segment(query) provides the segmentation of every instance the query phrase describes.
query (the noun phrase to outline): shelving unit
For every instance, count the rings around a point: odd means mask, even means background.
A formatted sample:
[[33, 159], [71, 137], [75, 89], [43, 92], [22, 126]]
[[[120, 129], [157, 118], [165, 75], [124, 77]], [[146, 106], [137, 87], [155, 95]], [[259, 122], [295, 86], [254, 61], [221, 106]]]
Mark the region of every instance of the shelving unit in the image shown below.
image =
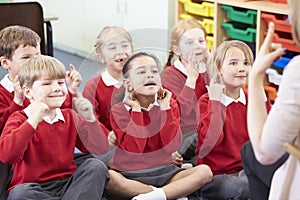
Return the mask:
[[[213, 46], [219, 46], [223, 41], [228, 39], [229, 35], [236, 39], [240, 39], [246, 42], [252, 43], [252, 49], [256, 55], [265, 37], [265, 33], [267, 32], [267, 26], [269, 21], [264, 18], [262, 18], [262, 14], [272, 14], [283, 15], [287, 17], [288, 13], [288, 5], [285, 3], [277, 3], [280, 2], [284, 2], [287, 0], [202, 0], [204, 1], [196, 0], [177, 0], [175, 8], [176, 8], [175, 13], [177, 20], [182, 19], [181, 15], [182, 16], [191, 14], [186, 10], [187, 6], [184, 4], [189, 4], [189, 7], [193, 8], [198, 6], [204, 2], [210, 3], [214, 5], [214, 12], [213, 16], [208, 16], [214, 21], [213, 34], [209, 37], [213, 37]], [[247, 24], [249, 28], [246, 28], [243, 30], [238, 29], [235, 33], [234, 27], [230, 27], [231, 21], [235, 21], [239, 18], [244, 17], [241, 15], [247, 15], [247, 13], [254, 14], [251, 16], [249, 16], [251, 21], [245, 21], [243, 25]], [[228, 16], [231, 7], [237, 11], [240, 16]], [[276, 95], [274, 95], [274, 88], [278, 89], [276, 85], [272, 88], [272, 84], [268, 84], [271, 82], [267, 82], [267, 87], [271, 86], [272, 94], [272, 98], [276, 98]], [[193, 10], [192, 16], [198, 18], [197, 13]], [[290, 50], [297, 50], [297, 48], [290, 47], [289, 51]], [[285, 40], [278, 40], [274, 42], [279, 42], [283, 41], [290, 42]], [[276, 27], [276, 21], [275, 23], [275, 29]], [[291, 45], [288, 42], [287, 45]], [[242, 34], [246, 34], [245, 36]]]
[[[223, 42], [226, 38], [226, 32], [221, 25], [223, 21], [228, 21], [227, 15], [226, 11], [221, 8], [222, 5], [232, 6], [238, 8], [253, 10], [257, 12], [256, 21], [256, 42], [255, 40], [256, 52], [257, 52], [262, 43], [264, 39], [264, 34], [267, 29], [267, 25], [265, 21], [261, 19], [261, 14], [262, 12], [278, 14], [288, 15], [288, 8], [287, 4], [273, 2], [272, 0], [266, 1], [258, 0], [254, 1], [248, 0], [205, 0], [204, 2], [214, 3], [214, 14], [213, 18], [214, 22], [214, 31], [213, 40], [214, 46], [217, 46]], [[185, 9], [185, 5], [178, 0], [176, 6], [176, 12], [175, 10], [177, 20], [181, 19], [180, 16], [183, 13], [188, 13]], [[192, 3], [197, 4], [189, 0], [191, 5]]]

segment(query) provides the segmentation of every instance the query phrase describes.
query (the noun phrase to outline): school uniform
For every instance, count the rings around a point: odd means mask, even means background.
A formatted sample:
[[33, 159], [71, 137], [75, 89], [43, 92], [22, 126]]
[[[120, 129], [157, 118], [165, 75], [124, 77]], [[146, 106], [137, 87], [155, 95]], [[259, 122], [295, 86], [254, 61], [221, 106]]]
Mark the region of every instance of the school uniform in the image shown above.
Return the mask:
[[112, 130], [111, 128], [109, 116], [110, 112], [110, 110], [122, 88], [122, 82], [119, 81], [115, 79], [109, 74], [107, 70], [106, 70], [100, 76], [90, 79], [85, 85], [83, 92], [83, 96], [92, 102], [92, 104], [94, 108], [95, 114], [97, 119], [102, 123], [110, 130]]
[[108, 149], [108, 143], [104, 133], [109, 132], [100, 122], [87, 122], [81, 116], [71, 109], [56, 109], [56, 117], [52, 120], [45, 116], [43, 120], [35, 130], [27, 121], [31, 108], [30, 104], [24, 111], [17, 111], [10, 116], [0, 138], [0, 160], [6, 163], [12, 164], [14, 174], [10, 184], [9, 190], [10, 194], [8, 199], [22, 198], [23, 199], [30, 199], [39, 195], [44, 199], [50, 199], [54, 197], [71, 197], [77, 199], [85, 199], [88, 197], [101, 197], [104, 187], [108, 180], [108, 171], [104, 164], [95, 158], [87, 159], [78, 169], [73, 159], [75, 145], [83, 152], [92, 152], [98, 154], [105, 153]]
[[[13, 101], [14, 97], [14, 89], [13, 82], [8, 78], [8, 74], [3, 77], [3, 78], [0, 83], [0, 135], [2, 131], [7, 120], [10, 115], [16, 111], [21, 110], [25, 108], [31, 103], [29, 101], [26, 97], [23, 102], [23, 105], [21, 106], [17, 104]], [[62, 108], [72, 108], [72, 94], [68, 92], [67, 98], [64, 103], [63, 102]]]
[[173, 65], [168, 67], [164, 69], [162, 79], [163, 87], [171, 91], [174, 98], [178, 100], [180, 106], [181, 114], [181, 127], [183, 135], [183, 141], [181, 146], [178, 151], [184, 158], [186, 161], [194, 157], [194, 152], [196, 147], [197, 139], [197, 130], [199, 119], [197, 103], [198, 99], [204, 94], [207, 93], [206, 84], [207, 79], [207, 75], [205, 67], [199, 68], [199, 74], [196, 83], [195, 89], [189, 88], [185, 84], [187, 77], [187, 73], [186, 69], [182, 63], [178, 60], [176, 60]]
[[[202, 164], [207, 164], [211, 169], [214, 175], [213, 181], [203, 187], [202, 192], [204, 197], [210, 199], [230, 199], [241, 198], [239, 199], [249, 198], [249, 187], [247, 178], [243, 170], [241, 159], [240, 150], [244, 143], [246, 143], [249, 139], [247, 128], [247, 96], [241, 88], [240, 90], [240, 97], [235, 100], [223, 94], [220, 101], [210, 101], [208, 93], [202, 96], [199, 101], [199, 105], [201, 122], [198, 131], [198, 142], [196, 150], [197, 156], [197, 165]], [[270, 110], [270, 104], [269, 102], [265, 103]]]
[[115, 150], [113, 157], [111, 168], [122, 173], [125, 177], [143, 182], [144, 183], [159, 187], [165, 183], [179, 171], [182, 170], [178, 167], [170, 164], [172, 162], [172, 158], [171, 154], [178, 148], [181, 142], [180, 117], [179, 109], [176, 101], [172, 99], [170, 103], [171, 109], [161, 111], [158, 103], [151, 104], [147, 109], [144, 109], [140, 112], [131, 111], [131, 108], [122, 102], [112, 107], [110, 116], [112, 128], [115, 133], [118, 140], [118, 145]]

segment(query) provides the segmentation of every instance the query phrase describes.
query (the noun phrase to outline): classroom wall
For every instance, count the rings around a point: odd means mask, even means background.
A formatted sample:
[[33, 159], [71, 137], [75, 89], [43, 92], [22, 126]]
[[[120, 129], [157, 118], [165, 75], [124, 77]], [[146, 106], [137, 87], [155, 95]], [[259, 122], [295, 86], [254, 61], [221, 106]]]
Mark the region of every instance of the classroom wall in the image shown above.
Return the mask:
[[[169, 30], [173, 25], [175, 20], [175, 0], [88, 0], [84, 1], [80, 0], [36, 0], [42, 5], [45, 16], [57, 16], [58, 20], [52, 21], [53, 33], [53, 39], [54, 47], [60, 49], [83, 56], [88, 56], [93, 53], [93, 46], [97, 35], [104, 26], [113, 25], [122, 26], [132, 34], [136, 49], [154, 51], [154, 54], [158, 54], [163, 63], [167, 58]], [[25, 1], [23, 0], [13, 0], [16, 1]]]

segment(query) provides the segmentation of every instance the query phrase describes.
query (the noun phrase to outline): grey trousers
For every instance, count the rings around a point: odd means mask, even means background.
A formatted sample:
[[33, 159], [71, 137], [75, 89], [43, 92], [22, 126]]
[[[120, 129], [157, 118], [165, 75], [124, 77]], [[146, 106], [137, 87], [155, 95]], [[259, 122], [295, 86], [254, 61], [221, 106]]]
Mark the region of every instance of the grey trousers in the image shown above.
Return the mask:
[[11, 190], [7, 200], [56, 200], [60, 199], [65, 200], [76, 200], [97, 199], [101, 199], [104, 189], [106, 185], [109, 181], [109, 177], [108, 170], [104, 163], [97, 159], [93, 158], [89, 158], [81, 164], [70, 178], [64, 180], [52, 181], [40, 184], [36, 183], [26, 183], [17, 185]]
[[237, 200], [249, 199], [250, 195], [248, 180], [244, 170], [243, 170], [238, 173], [230, 174], [222, 174], [214, 175], [212, 181], [201, 188], [201, 196], [204, 200], [208, 199], [211, 200], [234, 200], [239, 199]]

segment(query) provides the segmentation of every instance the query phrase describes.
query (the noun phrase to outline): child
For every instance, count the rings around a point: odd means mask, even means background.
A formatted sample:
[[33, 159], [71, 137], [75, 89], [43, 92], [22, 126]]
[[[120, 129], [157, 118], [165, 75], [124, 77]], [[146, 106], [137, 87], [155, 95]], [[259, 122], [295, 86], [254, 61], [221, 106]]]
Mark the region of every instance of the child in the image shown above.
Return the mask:
[[99, 154], [105, 153], [108, 149], [108, 144], [105, 134], [108, 130], [99, 122], [95, 118], [91, 103], [81, 96], [78, 87], [76, 95], [73, 100], [74, 105], [78, 113], [70, 109], [59, 109], [67, 97], [67, 89], [65, 85], [66, 70], [63, 64], [54, 58], [46, 56], [39, 55], [33, 57], [24, 64], [19, 73], [20, 86], [24, 94], [30, 101], [30, 105], [21, 111], [17, 111], [10, 116], [5, 126], [2, 134], [0, 138], [0, 160], [6, 163], [12, 164], [14, 174], [10, 186], [8, 199], [33, 199], [38, 196], [41, 199], [61, 198], [66, 199], [98, 199], [102, 196], [103, 190], [108, 180], [108, 172], [106, 166], [98, 160], [93, 158], [88, 159], [76, 169], [76, 166], [73, 160], [73, 152], [76, 145], [83, 152], [89, 151]]
[[[29, 59], [35, 55], [40, 55], [40, 38], [37, 33], [27, 28], [22, 26], [15, 25], [13, 26], [9, 26], [5, 28], [0, 31], [0, 60], [1, 64], [9, 73], [1, 80], [0, 85], [0, 135], [9, 116], [16, 111], [24, 108], [29, 105], [29, 101], [25, 98], [21, 89], [19, 85], [18, 77], [17, 76], [22, 65]], [[73, 66], [71, 66], [71, 71], [67, 72], [68, 76], [69, 90], [71, 91], [75, 88], [79, 86], [81, 82], [81, 75], [77, 72]], [[0, 195], [6, 188], [7, 176], [4, 175], [7, 174], [8, 166], [6, 166], [0, 162], [0, 170], [1, 174], [0, 179]], [[72, 107], [71, 95], [68, 95], [68, 99], [64, 102], [63, 107]]]
[[[247, 178], [242, 168], [240, 150], [244, 143], [249, 140], [247, 129], [246, 117], [247, 107], [247, 96], [242, 88], [247, 82], [249, 72], [253, 63], [253, 55], [250, 48], [244, 42], [234, 40], [223, 42], [217, 49], [214, 55], [212, 65], [217, 69], [218, 73], [212, 80], [208, 90], [208, 94], [203, 95], [199, 101], [200, 118], [201, 122], [198, 131], [198, 142], [196, 152], [198, 154], [197, 161], [197, 165], [202, 164], [206, 164], [211, 167], [214, 175], [213, 181], [202, 188], [202, 196], [209, 199], [245, 199], [249, 198], [249, 187]], [[269, 102], [266, 104], [270, 107]]]
[[[5, 28], [0, 31], [0, 58], [1, 64], [9, 73], [1, 80], [0, 85], [0, 132], [1, 132], [9, 116], [14, 112], [28, 106], [29, 102], [24, 96], [22, 91], [19, 85], [18, 76], [19, 71], [22, 65], [29, 59], [35, 55], [40, 55], [40, 37], [33, 31], [25, 27], [16, 25], [14, 26], [10, 26]], [[74, 88], [76, 88], [80, 85], [81, 81], [81, 76], [75, 69], [71, 64], [71, 71], [67, 72], [68, 76], [67, 78], [69, 91], [74, 93]], [[71, 94], [63, 105], [63, 107], [72, 107]]]
[[[163, 86], [167, 89], [171, 91], [174, 96], [178, 99], [181, 109], [181, 127], [183, 135], [183, 141], [181, 146], [178, 151], [183, 157], [184, 161], [189, 161], [195, 164], [195, 149], [197, 141], [197, 117], [197, 101], [201, 96], [207, 92], [206, 86], [207, 76], [206, 64], [208, 57], [208, 51], [206, 43], [206, 30], [197, 20], [193, 19], [179, 20], [173, 28], [171, 34], [171, 53], [166, 67], [163, 72]], [[178, 58], [171, 67], [170, 62], [173, 56], [174, 53]]]
[[156, 188], [151, 192], [138, 195], [132, 199], [141, 199], [145, 200], [150, 199], [176, 199], [192, 193], [206, 183], [210, 181], [211, 175], [210, 169], [205, 165], [200, 165], [190, 169], [184, 170], [174, 165], [170, 164], [172, 161], [171, 153], [175, 151], [181, 143], [180, 114], [177, 102], [171, 98], [171, 92], [161, 88], [161, 81], [159, 71], [160, 64], [156, 57], [143, 52], [139, 52], [128, 59], [123, 68], [125, 95], [123, 102], [118, 103], [112, 107], [110, 116], [112, 128], [116, 135], [118, 144], [115, 150], [111, 167], [129, 179], [137, 180], [146, 184], [162, 188]]
[[123, 76], [122, 72], [123, 66], [130, 55], [131, 57], [133, 49], [132, 40], [130, 35], [127, 31], [120, 27], [112, 26], [107, 26], [102, 29], [97, 38], [95, 46], [98, 57], [101, 62], [106, 65], [106, 69], [101, 75], [91, 79], [85, 85], [83, 92], [83, 96], [90, 100], [94, 107], [96, 116], [98, 120], [102, 123], [111, 131], [111, 127], [109, 119], [109, 113], [114, 99], [118, 93], [122, 90], [122, 80]]

